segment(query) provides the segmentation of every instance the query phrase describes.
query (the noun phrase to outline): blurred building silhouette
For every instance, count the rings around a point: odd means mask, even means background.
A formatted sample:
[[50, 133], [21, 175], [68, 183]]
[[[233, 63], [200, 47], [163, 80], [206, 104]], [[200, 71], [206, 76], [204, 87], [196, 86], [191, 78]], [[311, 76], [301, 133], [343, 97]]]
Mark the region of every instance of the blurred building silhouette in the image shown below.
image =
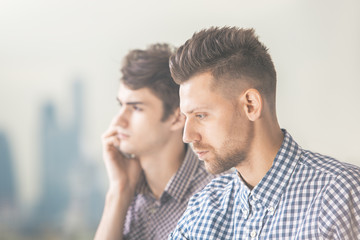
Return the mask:
[[53, 226], [60, 224], [64, 213], [69, 204], [70, 198], [70, 185], [69, 178], [72, 167], [80, 160], [79, 146], [81, 122], [82, 118], [82, 108], [81, 108], [83, 96], [82, 88], [80, 82], [76, 82], [73, 86], [73, 110], [72, 118], [68, 126], [60, 126], [59, 119], [54, 103], [49, 101], [43, 107], [41, 111], [41, 130], [40, 135], [41, 157], [43, 166], [42, 181], [43, 182], [42, 193], [37, 211], [37, 221], [41, 222], [42, 226], [47, 225]]
[[84, 124], [84, 87], [82, 81], [74, 81], [71, 90], [71, 114], [70, 121], [66, 123], [60, 120], [66, 116], [59, 116], [55, 103], [50, 100], [44, 103], [40, 112], [40, 129], [38, 138], [33, 135], [34, 141], [39, 140], [41, 172], [39, 184], [41, 189], [38, 203], [30, 211], [23, 206], [19, 206], [20, 202], [17, 198], [15, 171], [14, 166], [13, 152], [21, 149], [12, 149], [8, 137], [5, 132], [0, 130], [0, 239], [18, 239], [27, 240], [38, 239], [87, 239], [92, 238], [100, 219], [104, 202], [105, 191], [100, 181], [102, 177], [95, 161], [86, 153], [88, 146], [84, 146], [83, 141], [82, 128]]
[[10, 143], [4, 131], [0, 131], [0, 213], [5, 215], [5, 212], [11, 212], [16, 206], [16, 191], [14, 171], [13, 162], [13, 157], [11, 153]]
[[49, 100], [41, 109], [40, 136], [41, 157], [42, 167], [42, 177], [41, 196], [30, 222], [25, 227], [26, 232], [32, 234], [43, 231], [57, 231], [62, 233], [71, 235], [71, 231], [79, 231], [79, 229], [86, 229], [93, 228], [98, 222], [101, 215], [103, 203], [103, 193], [98, 183], [96, 166], [84, 156], [81, 142], [82, 140], [82, 135], [84, 100], [84, 87], [80, 81], [74, 81], [72, 88], [72, 117], [69, 123], [65, 124], [61, 124], [59, 120], [64, 116], [59, 116], [55, 104]]

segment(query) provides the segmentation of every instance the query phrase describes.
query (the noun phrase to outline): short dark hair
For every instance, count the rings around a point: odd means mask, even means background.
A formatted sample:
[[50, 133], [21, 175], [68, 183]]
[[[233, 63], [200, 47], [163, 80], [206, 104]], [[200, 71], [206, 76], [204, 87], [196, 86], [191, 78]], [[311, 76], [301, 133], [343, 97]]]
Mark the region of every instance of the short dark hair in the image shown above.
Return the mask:
[[260, 42], [253, 29], [246, 29], [234, 27], [210, 27], [212, 28], [202, 30], [196, 33], [180, 47], [178, 49], [175, 54], [170, 57], [170, 69], [173, 77], [176, 83], [180, 84], [195, 75], [206, 72], [210, 72], [215, 80], [214, 85], [222, 88], [233, 89], [239, 85], [239, 81], [233, 81], [240, 79], [259, 91], [263, 95], [270, 98], [275, 105], [276, 79], [276, 72], [271, 58], [266, 47]]
[[137, 49], [130, 51], [125, 57], [121, 68], [122, 76], [121, 81], [128, 87], [133, 90], [136, 90], [142, 88], [149, 88], [151, 92], [161, 100], [163, 104], [163, 112], [162, 121], [165, 121], [174, 111], [179, 105], [179, 87], [173, 80], [169, 68], [169, 57], [174, 53], [175, 48], [166, 43], [149, 45], [145, 50]]

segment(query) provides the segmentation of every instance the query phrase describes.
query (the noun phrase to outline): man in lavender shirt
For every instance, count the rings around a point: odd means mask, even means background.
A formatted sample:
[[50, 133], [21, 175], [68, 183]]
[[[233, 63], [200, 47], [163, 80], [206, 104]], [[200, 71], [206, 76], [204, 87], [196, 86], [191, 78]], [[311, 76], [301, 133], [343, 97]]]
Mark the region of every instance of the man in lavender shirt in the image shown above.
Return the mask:
[[166, 239], [169, 234], [175, 227], [177, 222], [185, 210], [189, 199], [194, 193], [201, 190], [214, 176], [206, 172], [203, 162], [199, 160], [189, 147], [181, 141], [184, 124], [184, 118], [179, 109], [179, 86], [172, 80], [169, 68], [169, 58], [173, 50], [168, 44], [154, 44], [144, 50], [134, 50], [129, 52], [125, 59], [121, 70], [122, 76], [117, 97], [120, 106], [108, 129], [102, 136], [103, 150], [103, 157], [109, 179], [109, 188], [107, 193], [103, 215], [95, 236], [96, 240], [111, 239]]

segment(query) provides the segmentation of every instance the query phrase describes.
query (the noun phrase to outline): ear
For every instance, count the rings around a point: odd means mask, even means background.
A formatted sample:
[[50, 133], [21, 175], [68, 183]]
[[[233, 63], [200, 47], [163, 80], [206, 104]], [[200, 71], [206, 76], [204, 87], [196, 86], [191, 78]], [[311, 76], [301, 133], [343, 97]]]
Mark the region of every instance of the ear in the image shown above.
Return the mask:
[[182, 130], [184, 128], [185, 122], [185, 116], [180, 112], [180, 108], [178, 107], [174, 112], [171, 117], [171, 130], [175, 131], [178, 130]]
[[258, 90], [252, 88], [247, 90], [246, 90], [244, 94], [242, 96], [243, 108], [244, 106], [244, 111], [246, 115], [250, 121], [254, 121], [260, 118], [261, 116], [263, 105], [263, 101], [261, 95]]

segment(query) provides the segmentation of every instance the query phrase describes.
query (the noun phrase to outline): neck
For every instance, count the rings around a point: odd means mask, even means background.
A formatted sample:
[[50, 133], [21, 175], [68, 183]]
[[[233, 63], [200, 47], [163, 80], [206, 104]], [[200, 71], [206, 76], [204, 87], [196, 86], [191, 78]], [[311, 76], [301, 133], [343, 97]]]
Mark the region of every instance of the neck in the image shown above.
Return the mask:
[[255, 129], [254, 140], [246, 160], [238, 165], [236, 168], [244, 181], [250, 189], [254, 188], [257, 185], [270, 169], [283, 141], [284, 136], [277, 122], [278, 121], [273, 122], [263, 119], [255, 124]]
[[143, 156], [139, 156], [140, 163], [144, 173], [148, 185], [156, 199], [159, 199], [164, 191], [167, 184], [173, 175], [177, 172], [181, 165], [185, 157], [185, 146], [180, 137], [177, 136], [170, 139], [166, 143], [166, 144]]

